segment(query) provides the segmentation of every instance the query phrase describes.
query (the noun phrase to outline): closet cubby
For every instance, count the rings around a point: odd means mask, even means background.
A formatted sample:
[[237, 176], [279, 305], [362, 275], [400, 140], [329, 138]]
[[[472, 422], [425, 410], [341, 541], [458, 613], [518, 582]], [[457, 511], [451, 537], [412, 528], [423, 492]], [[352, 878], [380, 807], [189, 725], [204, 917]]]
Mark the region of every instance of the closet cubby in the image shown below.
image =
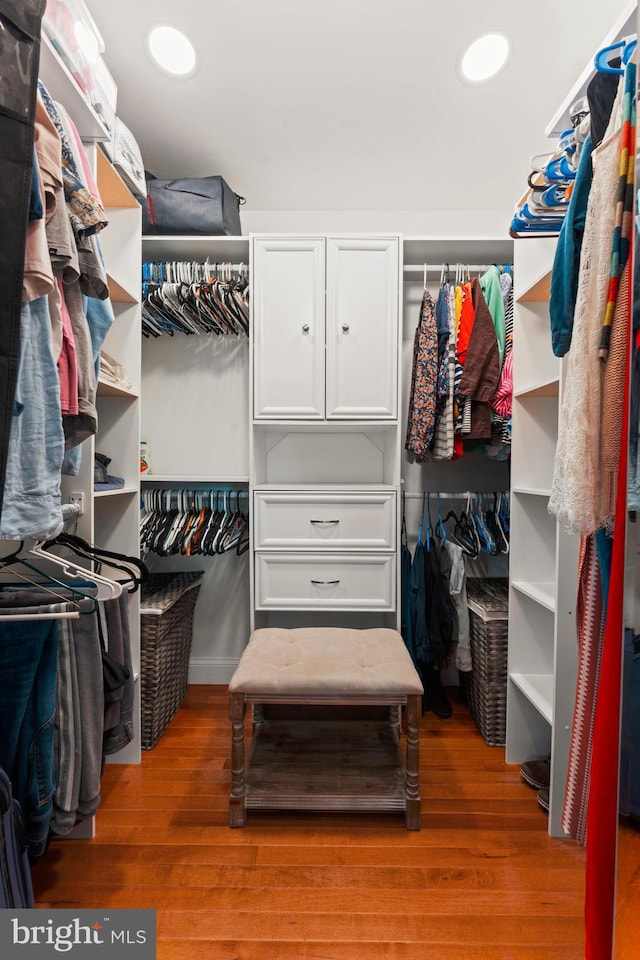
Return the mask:
[[399, 467], [397, 426], [362, 424], [286, 424], [279, 422], [254, 426], [252, 450], [252, 478], [255, 486], [353, 485], [397, 485], [399, 478]]
[[526, 302], [519, 301], [516, 307], [519, 318], [518, 350], [514, 352], [514, 381], [518, 386], [514, 390], [516, 396], [523, 399], [541, 397], [557, 398], [559, 393], [560, 362], [550, 348], [550, 333], [548, 309], [546, 303]]
[[512, 458], [512, 488], [515, 493], [529, 493], [549, 496], [551, 489], [558, 425], [558, 397], [550, 397], [525, 395], [520, 397], [514, 405], [512, 425], [513, 434], [522, 433], [527, 437], [526, 449], [517, 442]]
[[[150, 470], [141, 479], [143, 489], [187, 489], [238, 490], [248, 494], [249, 472], [249, 340], [243, 337], [210, 334], [188, 335], [178, 333], [142, 339], [142, 388], [141, 439], [147, 443]], [[195, 610], [188, 683], [228, 683], [249, 636], [249, 552], [239, 557], [234, 550], [229, 554], [161, 557], [149, 552], [144, 558], [152, 571], [176, 571], [203, 570], [204, 576]], [[248, 237], [144, 236], [142, 246], [142, 260], [249, 265], [249, 241]], [[141, 260], [137, 260], [139, 285]]]
[[565, 532], [547, 510], [551, 490], [561, 399], [563, 362], [554, 356], [551, 345], [548, 300], [556, 237], [519, 240], [515, 244], [512, 474], [507, 721], [507, 763], [519, 763], [545, 755], [551, 756], [551, 779], [548, 827], [551, 836], [564, 836], [560, 823], [566, 777], [577, 664], [577, 645], [575, 633], [575, 607], [578, 540]]

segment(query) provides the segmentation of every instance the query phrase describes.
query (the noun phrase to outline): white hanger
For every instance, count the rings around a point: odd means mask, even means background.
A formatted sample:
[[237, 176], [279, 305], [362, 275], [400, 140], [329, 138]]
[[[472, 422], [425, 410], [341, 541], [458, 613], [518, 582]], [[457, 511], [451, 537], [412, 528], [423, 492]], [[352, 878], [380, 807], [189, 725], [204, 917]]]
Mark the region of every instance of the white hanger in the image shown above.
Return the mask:
[[87, 568], [79, 566], [68, 560], [59, 557], [45, 550], [40, 543], [36, 543], [28, 552], [39, 559], [61, 567], [66, 576], [83, 579], [95, 584], [98, 588], [95, 598], [99, 601], [115, 599], [119, 597], [123, 591], [122, 585], [116, 581], [95, 573]]

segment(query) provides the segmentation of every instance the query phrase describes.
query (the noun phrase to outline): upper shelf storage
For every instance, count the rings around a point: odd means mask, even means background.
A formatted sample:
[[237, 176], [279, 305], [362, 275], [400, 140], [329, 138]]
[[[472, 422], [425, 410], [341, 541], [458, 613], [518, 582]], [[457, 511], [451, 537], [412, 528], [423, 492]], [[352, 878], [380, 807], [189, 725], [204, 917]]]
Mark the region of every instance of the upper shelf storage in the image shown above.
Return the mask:
[[109, 140], [110, 134], [102, 120], [90, 104], [86, 96], [66, 66], [59, 57], [49, 39], [43, 35], [41, 41], [40, 66], [39, 71], [40, 77], [54, 100], [63, 103], [83, 140]]
[[513, 259], [513, 240], [505, 237], [493, 237], [477, 239], [457, 237], [405, 236], [403, 240], [403, 255], [405, 265], [445, 261], [452, 266], [456, 263], [478, 263], [480, 258], [485, 263], [511, 263]]
[[[563, 101], [545, 130], [545, 135], [550, 138], [558, 138], [563, 131], [571, 128], [570, 107], [577, 100], [585, 95], [587, 87], [594, 73], [593, 58], [585, 67], [580, 76]], [[629, 0], [624, 9], [620, 14], [598, 47], [599, 50], [618, 41], [623, 38], [637, 33], [637, 0]]]
[[244, 263], [249, 263], [249, 236], [166, 236], [144, 235], [143, 239], [143, 258], [147, 261], [202, 261]]

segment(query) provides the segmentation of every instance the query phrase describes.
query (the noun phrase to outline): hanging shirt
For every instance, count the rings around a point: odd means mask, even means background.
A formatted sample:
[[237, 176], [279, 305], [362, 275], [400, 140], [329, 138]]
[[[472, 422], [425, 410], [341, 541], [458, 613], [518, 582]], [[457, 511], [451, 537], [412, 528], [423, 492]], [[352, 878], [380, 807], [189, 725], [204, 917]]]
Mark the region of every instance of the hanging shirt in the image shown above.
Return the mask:
[[474, 310], [474, 322], [465, 362], [463, 375], [460, 385], [460, 395], [472, 401], [471, 412], [471, 426], [467, 435], [469, 439], [491, 439], [491, 417], [489, 404], [498, 384], [500, 373], [500, 365], [498, 347], [492, 317], [483, 296], [479, 280], [475, 277], [471, 285]]
[[415, 334], [411, 385], [405, 449], [414, 454], [419, 462], [427, 458], [435, 427], [436, 391], [438, 367], [438, 337], [434, 302], [429, 292], [424, 290], [419, 319]]
[[505, 323], [504, 304], [499, 271], [496, 266], [492, 264], [480, 279], [480, 286], [491, 315], [498, 345], [500, 367], [502, 365], [505, 349]]

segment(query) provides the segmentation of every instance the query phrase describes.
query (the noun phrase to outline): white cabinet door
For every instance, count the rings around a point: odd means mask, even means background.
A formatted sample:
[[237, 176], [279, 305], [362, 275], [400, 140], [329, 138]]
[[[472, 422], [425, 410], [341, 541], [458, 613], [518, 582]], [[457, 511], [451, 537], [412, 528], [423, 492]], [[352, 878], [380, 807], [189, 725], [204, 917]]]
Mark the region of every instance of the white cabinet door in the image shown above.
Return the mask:
[[255, 238], [253, 242], [253, 276], [252, 283], [254, 382], [254, 418], [322, 419], [324, 415], [324, 357], [325, 335], [324, 300], [325, 270], [325, 239], [283, 239]]
[[395, 419], [397, 415], [397, 375], [399, 242], [397, 238], [361, 239], [329, 238], [327, 250], [327, 306], [326, 415], [328, 419]]

